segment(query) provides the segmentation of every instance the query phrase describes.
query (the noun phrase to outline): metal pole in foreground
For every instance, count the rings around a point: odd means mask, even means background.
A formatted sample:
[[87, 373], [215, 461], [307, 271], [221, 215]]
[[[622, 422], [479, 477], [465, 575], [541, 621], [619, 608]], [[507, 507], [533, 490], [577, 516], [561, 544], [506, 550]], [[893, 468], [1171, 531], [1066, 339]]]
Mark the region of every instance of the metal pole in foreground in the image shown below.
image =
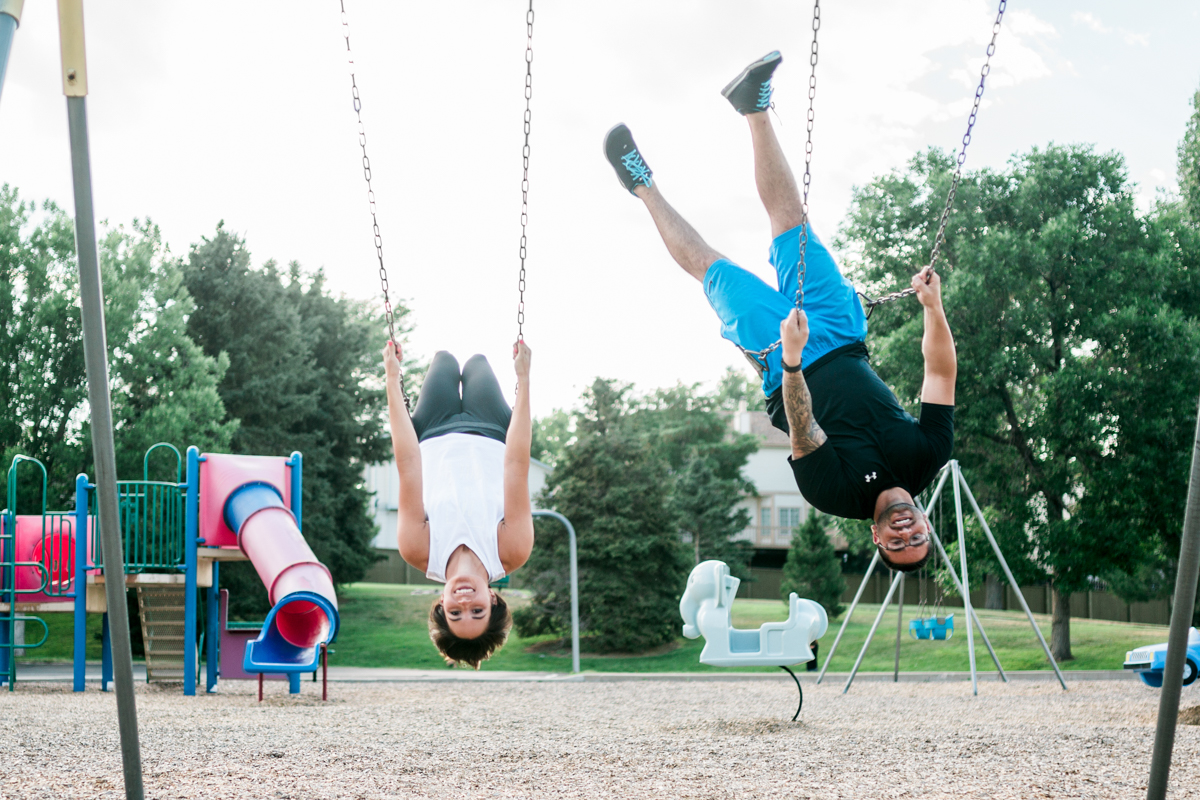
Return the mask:
[[577, 546], [575, 529], [569, 520], [563, 515], [553, 511], [543, 510], [534, 510], [531, 516], [552, 518], [561, 522], [565, 527], [568, 533], [571, 604], [572, 646], [572, 673], [577, 673], [581, 672], [580, 665], [579, 617], [578, 590]]
[[118, 716], [126, 798], [137, 800], [144, 798], [134, 691], [120, 521], [118, 510], [115, 456], [102, 287], [96, 243], [91, 187], [86, 108], [87, 83], [83, 23], [82, 0], [58, 0], [64, 91], [67, 98], [75, 207], [75, 228], [86, 367], [91, 413], [94, 457], [107, 604], [111, 629]]
[[12, 43], [17, 28], [18, 28], [24, 0], [0, 0], [0, 95], [2, 95], [5, 74]]
[[846, 612], [838, 633], [828, 653], [824, 664], [815, 683], [820, 684], [845, 631], [851, 617], [863, 594], [869, 580], [880, 559], [877, 549], [870, 562], [866, 573], [862, 579], [851, 604]]
[[1199, 414], [1193, 450], [1187, 502], [1185, 514], [1168, 644], [1147, 793], [1148, 800], [1161, 800], [1165, 798], [1178, 716], [1178, 710], [1190, 622], [1196, 596], [1198, 576], [1200, 572], [1200, 416]]

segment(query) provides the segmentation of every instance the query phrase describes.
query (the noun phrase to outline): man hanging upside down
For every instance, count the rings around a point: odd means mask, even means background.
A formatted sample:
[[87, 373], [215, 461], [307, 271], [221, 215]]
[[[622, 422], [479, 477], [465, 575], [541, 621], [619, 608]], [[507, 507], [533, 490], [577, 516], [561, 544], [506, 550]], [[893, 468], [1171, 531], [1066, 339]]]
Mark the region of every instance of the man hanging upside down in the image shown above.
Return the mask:
[[[952, 451], [956, 358], [954, 342], [942, 307], [939, 276], [926, 267], [911, 280], [924, 313], [922, 409], [919, 422], [909, 415], [868, 363], [866, 316], [852, 286], [844, 278], [830, 253], [808, 226], [802, 312], [794, 308], [804, 213], [798, 189], [767, 114], [771, 104], [771, 78], [782, 57], [775, 51], [749, 66], [721, 92], [750, 125], [757, 189], [768, 214], [773, 236], [769, 258], [777, 273], [778, 288], [771, 287], [717, 252], [666, 202], [625, 124], [608, 131], [604, 149], [623, 186], [644, 202], [671, 256], [686, 272], [702, 282], [708, 301], [722, 322], [722, 336], [746, 352], [761, 374], [767, 409], [774, 426], [790, 434], [792, 453], [789, 458], [800, 492], [815, 509], [842, 517], [873, 520], [872, 534], [884, 563], [896, 570], [915, 571], [925, 563], [930, 553], [929, 522], [916, 506], [913, 498], [929, 485]], [[781, 346], [764, 353], [777, 340]]]

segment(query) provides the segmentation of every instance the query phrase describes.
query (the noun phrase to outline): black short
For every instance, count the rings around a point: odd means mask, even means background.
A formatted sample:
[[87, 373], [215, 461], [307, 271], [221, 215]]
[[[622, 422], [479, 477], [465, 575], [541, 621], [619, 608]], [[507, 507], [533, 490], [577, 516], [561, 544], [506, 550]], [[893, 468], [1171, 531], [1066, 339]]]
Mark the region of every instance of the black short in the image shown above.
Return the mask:
[[439, 351], [435, 355], [422, 387], [412, 419], [419, 441], [451, 433], [473, 433], [504, 442], [512, 412], [504, 398], [497, 380], [486, 358], [481, 355], [473, 355], [460, 370], [457, 360], [448, 351]]

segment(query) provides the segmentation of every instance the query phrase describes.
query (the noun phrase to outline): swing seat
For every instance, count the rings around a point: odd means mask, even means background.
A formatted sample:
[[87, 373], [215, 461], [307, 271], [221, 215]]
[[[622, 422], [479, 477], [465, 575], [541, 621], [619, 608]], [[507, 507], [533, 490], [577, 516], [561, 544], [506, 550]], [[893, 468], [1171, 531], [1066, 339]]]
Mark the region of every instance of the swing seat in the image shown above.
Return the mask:
[[944, 640], [952, 638], [954, 630], [953, 614], [943, 617], [932, 617], [921, 619], [915, 619], [910, 622], [909, 630], [910, 634], [914, 639], [925, 640]]
[[756, 666], [785, 666], [812, 661], [814, 657], [810, 646], [826, 632], [828, 624], [826, 612], [819, 604], [791, 593], [789, 599], [789, 615], [787, 621], [763, 623], [758, 630], [740, 630], [732, 626], [729, 612], [741, 580], [729, 574], [728, 566], [723, 562], [710, 559], [699, 564], [691, 571], [680, 605], [684, 636], [693, 639], [704, 636], [706, 643], [700, 657], [700, 663], [723, 667]]

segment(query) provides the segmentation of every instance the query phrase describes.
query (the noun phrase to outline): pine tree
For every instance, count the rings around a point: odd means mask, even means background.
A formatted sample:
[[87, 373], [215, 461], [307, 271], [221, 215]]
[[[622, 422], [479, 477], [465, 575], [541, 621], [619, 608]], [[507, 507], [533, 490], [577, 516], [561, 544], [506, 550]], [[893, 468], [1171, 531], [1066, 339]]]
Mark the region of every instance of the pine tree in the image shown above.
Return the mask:
[[[625, 397], [629, 387], [598, 379], [585, 395], [585, 407], [578, 416], [574, 442], [565, 448], [539, 506], [553, 508], [571, 519], [577, 533], [581, 633], [589, 639], [588, 650], [639, 652], [672, 641], [679, 635], [678, 603], [691, 562], [679, 536], [679, 524], [670, 502], [670, 481], [666, 463], [638, 430]], [[521, 576], [536, 594], [530, 606], [515, 613], [516, 626], [523, 636], [569, 631], [568, 561], [566, 535], [558, 522], [538, 523], [536, 547]]]
[[841, 571], [841, 564], [827, 531], [833, 527], [833, 519], [813, 509], [793, 533], [783, 572], [781, 595], [785, 601], [792, 591], [802, 598], [813, 600], [825, 608], [830, 618], [838, 617], [845, 609], [840, 601], [847, 585]]
[[[304, 456], [304, 534], [318, 559], [328, 566], [337, 584], [360, 580], [376, 557], [369, 545], [377, 530], [368, 510], [368, 494], [361, 481], [363, 465], [386, 458], [387, 444], [380, 418], [385, 396], [377, 386], [379, 352], [384, 337], [383, 328], [364, 305], [328, 294], [322, 272], [306, 275], [297, 263], [290, 264], [285, 275], [272, 260], [254, 269], [244, 241], [219, 225], [215, 235], [192, 247], [183, 275], [198, 307], [187, 322], [190, 334], [208, 355], [226, 357], [229, 367], [218, 389], [230, 417], [241, 422], [230, 446], [235, 453], [286, 456], [298, 449]], [[230, 591], [232, 615], [261, 615], [267, 608], [267, 595], [253, 569], [247, 563], [223, 566], [220, 580]], [[397, 315], [401, 321], [406, 311], [398, 306]]]

